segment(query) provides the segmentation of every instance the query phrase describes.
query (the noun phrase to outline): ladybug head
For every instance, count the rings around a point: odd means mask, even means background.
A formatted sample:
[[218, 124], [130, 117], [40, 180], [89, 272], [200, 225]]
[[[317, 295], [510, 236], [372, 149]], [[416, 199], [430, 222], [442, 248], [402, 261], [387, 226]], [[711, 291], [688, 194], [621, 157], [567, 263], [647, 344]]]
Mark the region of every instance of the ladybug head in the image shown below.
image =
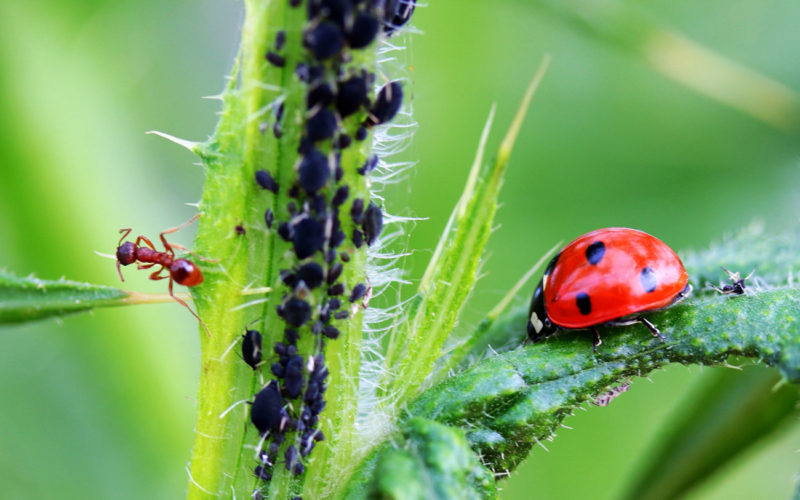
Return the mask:
[[554, 333], [557, 328], [548, 317], [545, 310], [543, 286], [543, 281], [540, 282], [534, 292], [530, 308], [527, 326], [528, 336], [534, 343]]

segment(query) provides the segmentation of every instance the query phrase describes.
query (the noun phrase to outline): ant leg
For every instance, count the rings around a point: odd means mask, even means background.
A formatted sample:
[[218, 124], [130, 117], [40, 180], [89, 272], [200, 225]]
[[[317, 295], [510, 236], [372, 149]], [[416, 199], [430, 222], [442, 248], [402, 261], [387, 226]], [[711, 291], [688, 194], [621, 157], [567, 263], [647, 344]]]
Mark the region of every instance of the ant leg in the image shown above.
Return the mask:
[[[160, 269], [152, 273], [148, 278], [155, 281], [165, 279], [170, 277], [170, 275], [168, 274], [164, 276], [160, 276], [160, 273], [166, 269], [163, 265]], [[171, 282], [170, 285], [170, 295], [172, 295], [171, 290]], [[152, 267], [152, 265], [151, 265], [147, 267]]]
[[148, 269], [157, 264], [155, 263], [149, 263], [145, 264], [141, 264], [137, 265], [137, 269], [139, 270]]
[[122, 233], [121, 237], [118, 243], [118, 247], [121, 246], [122, 242], [128, 235], [133, 230], [130, 228], [123, 228], [125, 229], [120, 229], [119, 232]]
[[124, 278], [121, 271], [121, 267], [119, 259], [117, 259], [116, 265], [118, 272], [120, 278], [122, 282], [124, 282]]
[[637, 317], [636, 320], [646, 326], [651, 333], [662, 341], [666, 342], [666, 338], [662, 335], [657, 327], [647, 319], [643, 317]]
[[167, 242], [164, 235], [175, 232], [190, 224], [199, 218], [201, 214], [197, 213], [191, 218], [187, 221], [183, 223], [178, 226], [165, 230], [160, 233], [160, 238], [165, 247], [169, 251], [171, 251], [172, 245]]
[[210, 338], [210, 333], [204, 321], [189, 307], [187, 303], [178, 297], [174, 295], [173, 286], [174, 280], [170, 279], [168, 288], [170, 296], [175, 300], [182, 305], [188, 310], [189, 310], [194, 317], [198, 320], [203, 327], [206, 333]]
[[601, 345], [602, 341], [600, 337], [599, 332], [596, 327], [592, 327], [593, 337], [592, 348], [594, 353], [596, 354], [597, 352], [597, 347]]
[[154, 251], [157, 251], [154, 246], [154, 245], [147, 237], [143, 236], [139, 235], [141, 236], [138, 236], [135, 242], [135, 246], [140, 246], [140, 243], [143, 242]]

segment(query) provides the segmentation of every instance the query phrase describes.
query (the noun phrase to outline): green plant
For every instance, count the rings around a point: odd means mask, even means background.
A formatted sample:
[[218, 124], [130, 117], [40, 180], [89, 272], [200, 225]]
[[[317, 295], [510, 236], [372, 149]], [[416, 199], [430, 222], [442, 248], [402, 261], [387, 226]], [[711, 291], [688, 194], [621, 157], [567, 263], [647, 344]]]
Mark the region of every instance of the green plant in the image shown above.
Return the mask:
[[[423, 497], [440, 496], [492, 495], [493, 481], [485, 463], [498, 475], [515, 466], [537, 439], [544, 439], [575, 405], [603, 391], [617, 379], [644, 372], [668, 361], [719, 363], [730, 353], [758, 356], [780, 366], [789, 380], [796, 380], [796, 335], [794, 293], [790, 288], [730, 300], [701, 294], [685, 305], [654, 317], [676, 334], [666, 346], [641, 341], [646, 335], [634, 328], [612, 337], [599, 361], [586, 352], [584, 339], [564, 339], [513, 351], [481, 363], [434, 389], [422, 390], [472, 286], [491, 224], [502, 175], [520, 120], [516, 122], [496, 161], [487, 168], [478, 153], [467, 187], [416, 294], [391, 328], [391, 342], [379, 361], [387, 366], [372, 373], [387, 381], [376, 395], [375, 427], [354, 433], [356, 394], [349, 385], [360, 377], [360, 329], [356, 318], [340, 342], [328, 344], [327, 361], [348, 384], [330, 386], [328, 411], [334, 416], [325, 434], [335, 445], [316, 450], [304, 484], [287, 477], [278, 482], [278, 491], [317, 491], [322, 487], [356, 496], [365, 492], [391, 495], [398, 487], [411, 488]], [[276, 255], [274, 239], [257, 234], [247, 246], [230, 237], [232, 228], [243, 222], [251, 235], [260, 224], [268, 198], [258, 199], [259, 192], [252, 180], [259, 158], [275, 152], [260, 144], [258, 123], [247, 118], [271, 101], [269, 86], [247, 85], [268, 77], [247, 66], [248, 54], [262, 54], [272, 38], [263, 16], [281, 16], [259, 8], [257, 1], [249, 5], [248, 24], [240, 61], [242, 88], [235, 87], [236, 77], [226, 92], [223, 118], [213, 139], [205, 144], [186, 144], [204, 160], [208, 175], [196, 252], [221, 261], [206, 266], [207, 286], [195, 290], [198, 309], [214, 335], [202, 338], [205, 377], [201, 382], [199, 441], [235, 434], [222, 447], [197, 445], [193, 480], [204, 489], [212, 482], [216, 491], [227, 492], [231, 482], [235, 491], [246, 493], [256, 484], [245, 461], [252, 453], [241, 444], [255, 442], [253, 428], [243, 419], [218, 419], [235, 400], [248, 399], [258, 387], [256, 378], [242, 362], [222, 356], [248, 322], [241, 306], [252, 299], [241, 295], [244, 283], [275, 286], [278, 267], [260, 255]], [[686, 261], [697, 284], [716, 279], [719, 264], [742, 270], [752, 265], [768, 283], [780, 283], [795, 263], [791, 244], [773, 240], [754, 256], [779, 252], [791, 256], [784, 262], [743, 258], [742, 248], [755, 248], [764, 238], [757, 233], [726, 244], [730, 260], [712, 251]], [[449, 356], [447, 363], [455, 368], [465, 359], [481, 358], [487, 345], [519, 345], [524, 313], [516, 312], [490, 319], [471, 340], [475, 348]], [[281, 335], [272, 305], [281, 300], [276, 286], [261, 327], [268, 346]], [[543, 376], [554, 385], [547, 408], [524, 408], [533, 387], [540, 385]], [[731, 322], [741, 314], [770, 319], [758, 326], [775, 327], [775, 338], [758, 336], [753, 324]], [[30, 301], [24, 287], [30, 282], [9, 278], [8, 291]], [[362, 163], [367, 154], [359, 151], [349, 162], [345, 177]], [[359, 280], [358, 258], [348, 269], [350, 287]], [[340, 483], [326, 484], [318, 478], [331, 474], [331, 467], [339, 473]], [[289, 155], [277, 161], [286, 176], [295, 162]], [[369, 456], [363, 464], [343, 461], [354, 453]], [[2, 304], [12, 304], [8, 314], [20, 316], [23, 309], [4, 299]], [[393, 477], [379, 471], [404, 469], [408, 472]], [[448, 371], [441, 370], [427, 384], [443, 379]], [[298, 103], [303, 96], [299, 88], [289, 95]], [[446, 402], [467, 406], [468, 412], [446, 406]], [[348, 469], [359, 471], [345, 487]], [[421, 464], [432, 464], [420, 477], [416, 470]], [[298, 130], [287, 126], [286, 143]], [[227, 483], [226, 471], [236, 469], [237, 475]], [[385, 436], [389, 443], [411, 443], [406, 447], [380, 443]], [[274, 77], [285, 79], [285, 73], [269, 68]], [[286, 200], [278, 197], [273, 206], [284, 207]], [[40, 297], [33, 307], [51, 304]], [[57, 304], [52, 308], [61, 315], [64, 306]], [[408, 404], [411, 418], [400, 412]], [[475, 392], [476, 383], [490, 390]], [[36, 290], [47, 290], [47, 283], [40, 283]], [[379, 472], [369, 480], [372, 466]], [[588, 381], [575, 375], [590, 374]], [[113, 300], [120, 292], [110, 291]]]

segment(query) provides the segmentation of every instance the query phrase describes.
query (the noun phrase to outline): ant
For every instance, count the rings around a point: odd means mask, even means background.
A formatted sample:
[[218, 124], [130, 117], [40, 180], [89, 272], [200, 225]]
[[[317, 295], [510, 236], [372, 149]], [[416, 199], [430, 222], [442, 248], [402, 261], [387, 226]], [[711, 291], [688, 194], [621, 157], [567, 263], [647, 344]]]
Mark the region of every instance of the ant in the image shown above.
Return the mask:
[[742, 295], [746, 293], [746, 286], [745, 282], [755, 273], [754, 269], [750, 274], [743, 278], [739, 272], [733, 272], [723, 267], [720, 268], [727, 273], [732, 283], [730, 284], [725, 284], [720, 288], [710, 284], [711, 288], [725, 295]]
[[[148, 269], [157, 265], [162, 266], [148, 277], [152, 280], [169, 279], [169, 294], [172, 298], [185, 307], [198, 319], [208, 334], [206, 325], [185, 301], [173, 294], [173, 283], [176, 282], [181, 285], [189, 287], [200, 285], [203, 281], [203, 275], [198, 266], [188, 259], [180, 258], [176, 259], [174, 248], [185, 250], [182, 246], [168, 243], [164, 235], [175, 232], [199, 218], [199, 213], [185, 223], [160, 233], [160, 239], [166, 251], [158, 252], [151, 241], [146, 237], [141, 235], [136, 238], [135, 242], [123, 241], [131, 232], [130, 228], [120, 229], [121, 236], [116, 253], [116, 265], [120, 278], [124, 282], [120, 266], [126, 266], [139, 261], [138, 269]], [[164, 270], [168, 270], [168, 275], [161, 274]]]

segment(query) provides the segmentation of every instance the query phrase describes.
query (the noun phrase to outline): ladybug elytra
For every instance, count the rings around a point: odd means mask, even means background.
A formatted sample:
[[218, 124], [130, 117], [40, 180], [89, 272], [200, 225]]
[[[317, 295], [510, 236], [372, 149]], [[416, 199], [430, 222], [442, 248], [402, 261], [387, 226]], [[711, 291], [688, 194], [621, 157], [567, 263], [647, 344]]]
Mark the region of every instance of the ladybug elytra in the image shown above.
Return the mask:
[[688, 275], [680, 259], [672, 249], [657, 238], [638, 230], [626, 228], [605, 228], [586, 233], [570, 243], [552, 259], [534, 293], [530, 308], [527, 327], [529, 338], [535, 342], [555, 333], [559, 329], [590, 329], [594, 332], [593, 349], [602, 343], [596, 326], [601, 324], [616, 325], [644, 324], [654, 335], [664, 340], [657, 327], [638, 313], [664, 308], [681, 300], [691, 293]]

